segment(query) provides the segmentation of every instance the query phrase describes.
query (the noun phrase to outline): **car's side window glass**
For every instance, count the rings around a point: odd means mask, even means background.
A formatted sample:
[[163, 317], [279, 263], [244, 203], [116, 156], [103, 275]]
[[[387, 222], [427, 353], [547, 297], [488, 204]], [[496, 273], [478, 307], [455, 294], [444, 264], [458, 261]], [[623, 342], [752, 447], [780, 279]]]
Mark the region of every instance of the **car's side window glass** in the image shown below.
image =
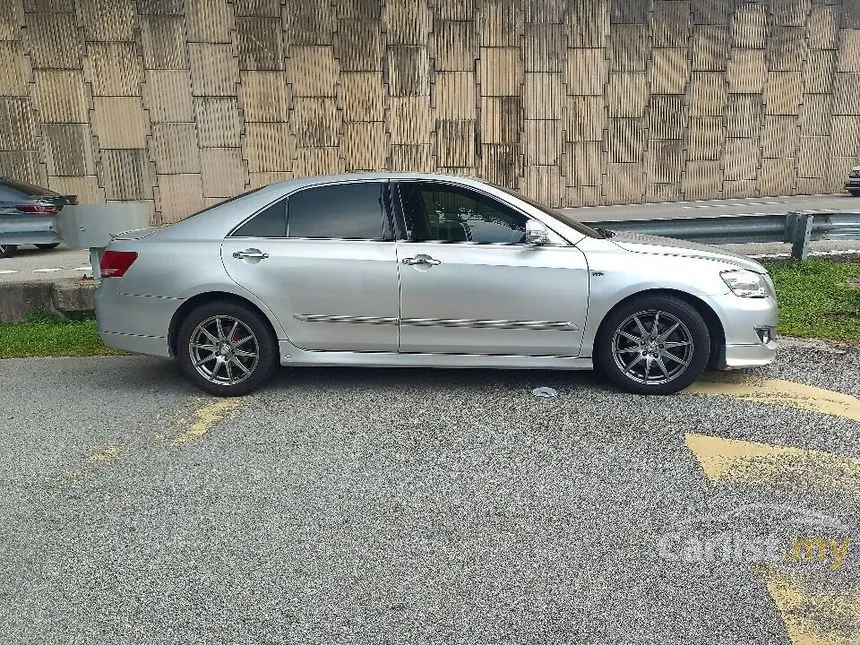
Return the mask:
[[288, 197], [287, 232], [288, 237], [381, 240], [384, 234], [383, 182], [361, 182], [317, 187], [303, 190]]
[[527, 217], [495, 199], [467, 189], [441, 184], [418, 182], [402, 182], [399, 187], [410, 241], [431, 241], [512, 244], [522, 243], [525, 235]]
[[285, 237], [286, 233], [286, 200], [282, 199], [266, 208], [251, 219], [239, 227], [232, 235], [235, 237]]

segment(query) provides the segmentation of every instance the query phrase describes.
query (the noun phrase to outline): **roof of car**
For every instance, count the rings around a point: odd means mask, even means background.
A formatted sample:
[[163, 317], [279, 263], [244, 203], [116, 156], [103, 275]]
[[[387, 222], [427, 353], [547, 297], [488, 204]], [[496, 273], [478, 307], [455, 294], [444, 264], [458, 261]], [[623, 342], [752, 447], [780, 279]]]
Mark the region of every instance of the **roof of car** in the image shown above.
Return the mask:
[[290, 179], [270, 185], [285, 189], [292, 189], [332, 183], [337, 183], [353, 181], [412, 180], [429, 180], [468, 184], [482, 184], [486, 186], [486, 182], [476, 177], [451, 174], [406, 172], [384, 171], [376, 172], [360, 172], [313, 176]]

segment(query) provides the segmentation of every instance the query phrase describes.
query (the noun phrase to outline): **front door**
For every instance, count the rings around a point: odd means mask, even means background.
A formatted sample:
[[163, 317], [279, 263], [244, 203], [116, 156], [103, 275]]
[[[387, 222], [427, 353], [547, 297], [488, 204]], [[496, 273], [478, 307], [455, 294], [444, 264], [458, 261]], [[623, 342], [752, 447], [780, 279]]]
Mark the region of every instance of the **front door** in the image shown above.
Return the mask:
[[527, 216], [498, 200], [463, 187], [431, 182], [402, 182], [400, 188], [409, 241], [397, 242], [401, 295], [400, 352], [513, 355], [578, 356], [587, 311], [588, 273], [584, 255], [577, 248], [564, 243], [533, 247], [524, 243]]
[[240, 227], [222, 243], [222, 256], [225, 267], [232, 279], [270, 307], [287, 333], [289, 341], [298, 347], [313, 350], [374, 351], [398, 351], [398, 266], [389, 215], [385, 203], [388, 188], [385, 182], [351, 182], [308, 188], [270, 206]]

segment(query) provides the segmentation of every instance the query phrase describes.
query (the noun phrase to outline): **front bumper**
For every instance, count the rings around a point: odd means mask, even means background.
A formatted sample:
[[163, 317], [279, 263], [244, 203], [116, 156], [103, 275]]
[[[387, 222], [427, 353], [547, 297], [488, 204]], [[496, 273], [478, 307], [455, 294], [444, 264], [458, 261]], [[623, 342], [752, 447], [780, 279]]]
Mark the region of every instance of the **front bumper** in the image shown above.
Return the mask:
[[[715, 362], [715, 368], [728, 369], [763, 366], [775, 360], [778, 345], [772, 336], [777, 326], [777, 302], [773, 296], [762, 298], [744, 298], [728, 293], [712, 299], [710, 303], [722, 322], [725, 339], [725, 343]], [[763, 343], [761, 335], [762, 330], [768, 330], [768, 336]], [[769, 291], [773, 292], [772, 283]]]
[[769, 364], [775, 359], [777, 348], [777, 344], [774, 340], [766, 344], [742, 345], [735, 344], [725, 346], [725, 351], [720, 365], [721, 369], [731, 369], [763, 366]]

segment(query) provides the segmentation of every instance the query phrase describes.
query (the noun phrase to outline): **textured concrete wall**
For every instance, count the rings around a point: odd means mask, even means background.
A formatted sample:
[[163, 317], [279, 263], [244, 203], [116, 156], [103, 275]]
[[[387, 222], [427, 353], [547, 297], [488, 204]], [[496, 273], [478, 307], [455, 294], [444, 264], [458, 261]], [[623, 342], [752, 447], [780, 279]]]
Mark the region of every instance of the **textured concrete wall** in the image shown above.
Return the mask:
[[0, 171], [78, 195], [85, 201], [147, 200], [157, 221], [169, 221], [250, 187], [293, 176], [380, 168], [470, 173], [511, 186], [556, 206], [837, 191], [860, 152], [860, 2], [823, 0], [377, 0], [0, 0]]

